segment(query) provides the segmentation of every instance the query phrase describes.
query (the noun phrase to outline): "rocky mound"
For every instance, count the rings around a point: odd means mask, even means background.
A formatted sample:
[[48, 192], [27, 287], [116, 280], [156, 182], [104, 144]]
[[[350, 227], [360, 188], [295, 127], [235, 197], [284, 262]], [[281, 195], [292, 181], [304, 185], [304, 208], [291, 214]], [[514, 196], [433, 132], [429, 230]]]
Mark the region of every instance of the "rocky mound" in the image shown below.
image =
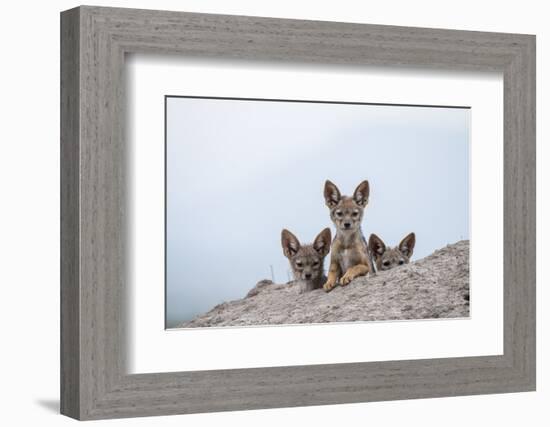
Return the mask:
[[469, 241], [460, 241], [436, 251], [431, 255], [406, 265], [370, 276], [358, 278], [345, 287], [337, 287], [328, 294], [321, 289], [301, 294], [298, 283], [276, 284], [267, 280], [260, 281], [243, 299], [226, 302], [218, 305], [208, 312], [180, 325], [181, 328], [291, 324], [362, 321], [469, 317]]

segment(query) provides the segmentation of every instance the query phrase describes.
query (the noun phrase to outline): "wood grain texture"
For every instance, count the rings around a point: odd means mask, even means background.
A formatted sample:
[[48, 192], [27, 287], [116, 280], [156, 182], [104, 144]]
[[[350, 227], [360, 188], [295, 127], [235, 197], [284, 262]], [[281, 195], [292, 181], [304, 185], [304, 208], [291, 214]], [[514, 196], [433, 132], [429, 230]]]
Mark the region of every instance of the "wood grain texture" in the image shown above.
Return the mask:
[[60, 154], [61, 174], [61, 210], [61, 245], [61, 293], [60, 297], [61, 317], [61, 335], [60, 339], [61, 371], [60, 383], [61, 387], [61, 412], [73, 417], [78, 417], [80, 413], [80, 384], [79, 377], [80, 369], [79, 344], [80, 334], [79, 327], [80, 321], [79, 254], [79, 107], [80, 86], [79, 77], [79, 15], [78, 10], [67, 11], [61, 22], [61, 109], [60, 114], [62, 126], [60, 130], [61, 140]]
[[[62, 413], [78, 419], [94, 419], [251, 409], [534, 390], [535, 378], [535, 36], [401, 27], [93, 7], [82, 7], [62, 13], [62, 91], [61, 95], [62, 283], [62, 370], [61, 387]], [[127, 197], [126, 166], [124, 54], [128, 53], [174, 54], [197, 57], [290, 62], [294, 64], [315, 63], [349, 67], [381, 65], [458, 70], [502, 71], [504, 78], [504, 275], [504, 355], [496, 356], [324, 365], [128, 375], [125, 366], [126, 336], [125, 305], [128, 276], [126, 265], [127, 236], [125, 217]]]

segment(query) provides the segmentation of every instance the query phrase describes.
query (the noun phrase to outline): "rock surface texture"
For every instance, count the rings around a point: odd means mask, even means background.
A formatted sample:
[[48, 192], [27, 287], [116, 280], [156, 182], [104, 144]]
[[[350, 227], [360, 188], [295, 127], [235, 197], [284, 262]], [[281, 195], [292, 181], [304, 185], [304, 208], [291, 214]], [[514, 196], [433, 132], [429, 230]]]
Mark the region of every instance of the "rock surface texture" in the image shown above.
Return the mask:
[[208, 312], [180, 325], [181, 328], [292, 324], [340, 322], [469, 317], [470, 304], [469, 297], [469, 241], [459, 241], [436, 251], [431, 255], [395, 269], [356, 279], [344, 287], [338, 286], [328, 294], [322, 289], [301, 293], [299, 283], [276, 284], [267, 280], [261, 281], [242, 299], [221, 303]]

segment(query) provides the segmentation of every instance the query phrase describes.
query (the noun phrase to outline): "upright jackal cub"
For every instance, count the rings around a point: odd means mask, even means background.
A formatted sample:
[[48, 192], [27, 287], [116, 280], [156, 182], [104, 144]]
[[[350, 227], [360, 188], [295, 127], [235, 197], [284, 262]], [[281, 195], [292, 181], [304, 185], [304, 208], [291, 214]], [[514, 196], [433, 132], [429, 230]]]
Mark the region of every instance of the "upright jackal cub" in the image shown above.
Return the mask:
[[323, 286], [325, 291], [331, 291], [336, 285], [339, 279], [342, 286], [348, 285], [354, 278], [365, 275], [372, 270], [366, 241], [361, 230], [361, 224], [364, 210], [368, 203], [369, 193], [369, 181], [362, 181], [355, 190], [352, 197], [342, 196], [336, 185], [327, 180], [324, 189], [324, 196], [326, 204], [330, 211], [330, 217], [336, 227], [337, 232], [331, 247], [331, 258], [327, 281]]
[[415, 233], [411, 233], [404, 237], [397, 247], [393, 248], [387, 247], [383, 241], [375, 234], [371, 234], [368, 245], [370, 250], [373, 255], [377, 271], [381, 271], [388, 270], [397, 266], [408, 263], [412, 256], [415, 244]]
[[322, 230], [311, 245], [301, 245], [296, 236], [284, 228], [281, 234], [281, 241], [284, 255], [289, 259], [290, 264], [295, 280], [300, 282], [300, 288], [301, 292], [305, 292], [321, 288], [326, 279], [324, 272], [324, 259], [330, 250], [331, 240], [331, 232], [329, 228]]

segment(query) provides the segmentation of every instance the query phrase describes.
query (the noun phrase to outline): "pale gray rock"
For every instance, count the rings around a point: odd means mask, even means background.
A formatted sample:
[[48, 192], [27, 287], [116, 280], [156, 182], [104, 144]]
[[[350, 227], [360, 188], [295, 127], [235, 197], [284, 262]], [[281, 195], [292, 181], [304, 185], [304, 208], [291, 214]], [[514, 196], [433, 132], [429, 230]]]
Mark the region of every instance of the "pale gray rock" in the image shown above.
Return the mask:
[[321, 289], [300, 294], [300, 287], [298, 283], [276, 284], [268, 280], [263, 280], [250, 290], [245, 298], [227, 302], [218, 305], [208, 312], [180, 325], [183, 328], [318, 323], [361, 321], [446, 318], [468, 317], [470, 305], [469, 296], [469, 241], [460, 241], [438, 250], [424, 258], [391, 270], [356, 279], [344, 287], [339, 286], [329, 293]]

